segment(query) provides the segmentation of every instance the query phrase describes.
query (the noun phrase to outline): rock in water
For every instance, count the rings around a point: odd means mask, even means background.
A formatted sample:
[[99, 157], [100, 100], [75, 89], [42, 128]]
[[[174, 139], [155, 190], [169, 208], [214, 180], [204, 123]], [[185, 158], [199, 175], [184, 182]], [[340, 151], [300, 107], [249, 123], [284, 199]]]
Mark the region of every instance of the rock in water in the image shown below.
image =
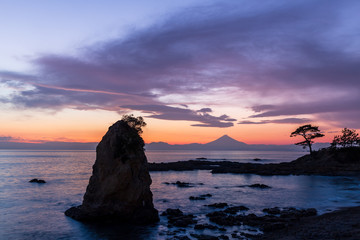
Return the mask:
[[111, 219], [139, 224], [145, 224], [159, 221], [158, 211], [154, 208], [152, 194], [150, 187], [152, 181], [148, 171], [147, 160], [144, 151], [144, 141], [139, 135], [136, 129], [129, 126], [126, 122], [121, 120], [112, 125], [101, 141], [98, 145], [96, 151], [96, 160], [93, 166], [93, 173], [89, 181], [83, 201], [82, 205], [68, 209], [65, 213], [65, 215], [80, 221], [96, 221], [100, 220]]
[[32, 179], [28, 182], [33, 183], [46, 183], [46, 181], [41, 179], [37, 179], [36, 178]]

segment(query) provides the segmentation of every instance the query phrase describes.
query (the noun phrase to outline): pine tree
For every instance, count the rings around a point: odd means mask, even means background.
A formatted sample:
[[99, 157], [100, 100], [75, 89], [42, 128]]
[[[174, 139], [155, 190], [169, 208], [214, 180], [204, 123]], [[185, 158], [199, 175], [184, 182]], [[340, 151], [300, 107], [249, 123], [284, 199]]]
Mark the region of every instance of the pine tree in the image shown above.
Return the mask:
[[299, 127], [293, 132], [291, 133], [290, 137], [301, 136], [305, 139], [305, 140], [301, 142], [295, 143], [295, 145], [299, 145], [303, 147], [304, 148], [308, 147], [310, 151], [310, 154], [312, 154], [312, 144], [314, 143], [313, 139], [322, 137], [325, 135], [319, 132], [321, 131], [318, 128], [318, 126], [312, 126], [311, 124], [307, 124]]

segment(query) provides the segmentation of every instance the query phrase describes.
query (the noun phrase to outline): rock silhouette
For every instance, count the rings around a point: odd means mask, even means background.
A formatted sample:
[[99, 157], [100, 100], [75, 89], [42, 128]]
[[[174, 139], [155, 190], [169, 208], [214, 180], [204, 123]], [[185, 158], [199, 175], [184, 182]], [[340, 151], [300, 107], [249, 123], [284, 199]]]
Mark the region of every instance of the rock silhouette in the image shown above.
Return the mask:
[[46, 183], [46, 181], [41, 179], [33, 178], [35, 179], [32, 179], [28, 182], [33, 183]]
[[150, 187], [152, 181], [148, 171], [147, 160], [144, 151], [144, 143], [138, 132], [135, 128], [129, 126], [127, 122], [121, 120], [111, 126], [98, 145], [96, 151], [96, 160], [93, 166], [93, 172], [85, 193], [82, 205], [68, 209], [64, 214], [68, 216], [80, 221], [116, 220], [129, 222], [137, 224], [146, 224], [155, 222], [159, 220], [158, 211], [154, 208], [152, 194]]
[[316, 151], [311, 155], [306, 155], [290, 162], [264, 164], [256, 163], [244, 163], [225, 161], [217, 161], [195, 160], [161, 163], [149, 163], [149, 171], [167, 171], [171, 170], [176, 171], [205, 170], [211, 170], [212, 174], [227, 173], [249, 174], [268, 175], [313, 175], [336, 176], [358, 176], [360, 173], [360, 147], [354, 147], [350, 148], [329, 148]]

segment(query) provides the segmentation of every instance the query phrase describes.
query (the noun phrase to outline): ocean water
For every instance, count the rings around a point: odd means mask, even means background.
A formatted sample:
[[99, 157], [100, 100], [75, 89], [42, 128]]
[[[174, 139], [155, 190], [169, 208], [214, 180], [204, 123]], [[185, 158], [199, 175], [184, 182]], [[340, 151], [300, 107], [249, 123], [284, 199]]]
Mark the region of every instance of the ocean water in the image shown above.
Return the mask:
[[291, 151], [214, 151], [184, 150], [169, 151], [153, 150], [147, 150], [146, 153], [149, 162], [170, 162], [181, 161], [199, 158], [205, 158], [211, 161], [220, 161], [222, 160], [240, 162], [254, 162], [255, 157], [261, 160], [255, 163], [269, 163], [288, 162], [296, 159], [301, 156], [307, 153], [302, 151], [297, 152]]
[[[171, 238], [168, 233], [178, 229], [172, 228], [168, 229], [166, 218], [162, 217], [159, 223], [148, 226], [89, 224], [80, 223], [64, 215], [64, 211], [72, 206], [80, 205], [85, 192], [95, 159], [95, 151], [11, 151], [1, 150], [0, 155], [0, 239], [164, 239]], [[266, 207], [295, 207], [302, 208], [315, 207], [321, 214], [341, 207], [360, 205], [360, 177], [291, 176], [262, 176], [243, 174], [212, 174], [208, 171], [192, 171], [176, 172], [150, 172], [153, 182], [151, 187], [154, 197], [154, 204], [160, 213], [168, 208], [179, 208], [185, 213], [195, 214], [200, 223], [207, 223], [205, 214], [213, 210], [203, 205], [219, 202], [226, 202], [231, 205], [244, 205], [250, 208], [250, 212], [261, 214], [261, 210]], [[281, 152], [224, 152], [220, 151], [208, 152], [178, 152], [146, 151], [149, 162], [174, 161], [200, 157], [205, 157], [211, 159], [224, 159], [238, 161], [250, 161], [254, 158], [260, 158], [268, 162], [276, 162], [295, 159], [297, 153]], [[208, 230], [195, 230], [189, 227], [186, 232], [180, 232], [179, 235], [186, 235], [190, 237], [190, 233], [205, 233], [217, 235], [224, 233]], [[163, 183], [177, 181], [191, 182], [196, 185], [190, 188], [179, 188], [174, 185], [168, 185]], [[189, 197], [209, 193], [213, 196], [203, 201], [190, 201]], [[269, 185], [271, 189], [253, 189], [245, 186], [255, 183], [261, 183]], [[38, 178], [46, 180], [46, 184], [28, 183], [31, 178]], [[244, 231], [251, 229], [246, 227], [236, 227], [228, 228], [229, 231], [237, 230]]]

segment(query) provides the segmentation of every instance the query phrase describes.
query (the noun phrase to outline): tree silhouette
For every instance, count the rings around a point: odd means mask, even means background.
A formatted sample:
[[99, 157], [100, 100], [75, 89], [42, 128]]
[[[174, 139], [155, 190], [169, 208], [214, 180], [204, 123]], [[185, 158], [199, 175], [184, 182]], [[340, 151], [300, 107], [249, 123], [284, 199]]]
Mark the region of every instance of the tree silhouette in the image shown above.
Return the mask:
[[293, 132], [291, 133], [290, 137], [301, 136], [305, 139], [305, 140], [301, 142], [295, 143], [295, 145], [299, 145], [303, 147], [304, 148], [309, 147], [310, 153], [311, 155], [312, 153], [312, 144], [314, 143], [313, 139], [322, 137], [325, 135], [319, 132], [321, 131], [318, 128], [318, 126], [312, 126], [311, 124], [307, 124], [299, 127]]
[[344, 128], [342, 131], [342, 135], [340, 135], [334, 136], [333, 143], [332, 141], [331, 146], [336, 148], [337, 145], [339, 145], [343, 147], [351, 147], [355, 145], [360, 145], [360, 139], [359, 134], [355, 131], [357, 130], [353, 129]]
[[143, 132], [142, 127], [145, 127], [146, 125], [143, 118], [140, 116], [135, 118], [133, 114], [130, 115], [123, 115], [121, 120], [125, 122], [132, 128], [136, 130], [139, 135], [141, 135]]

